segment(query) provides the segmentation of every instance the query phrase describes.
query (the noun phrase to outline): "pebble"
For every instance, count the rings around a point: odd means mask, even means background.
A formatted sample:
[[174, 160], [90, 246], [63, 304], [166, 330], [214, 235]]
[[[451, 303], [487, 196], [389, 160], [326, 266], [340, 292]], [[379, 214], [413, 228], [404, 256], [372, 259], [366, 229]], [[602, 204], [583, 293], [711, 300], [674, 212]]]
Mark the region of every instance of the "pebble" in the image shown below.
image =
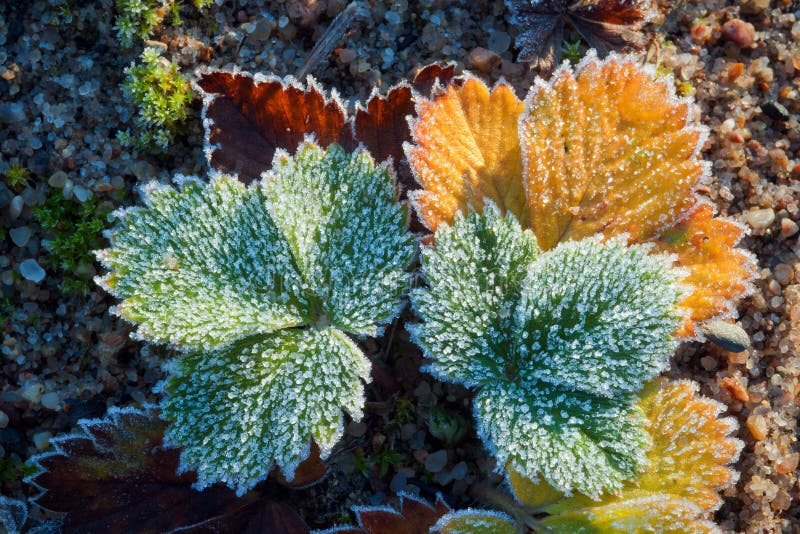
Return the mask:
[[34, 384], [29, 384], [21, 388], [19, 392], [22, 398], [34, 404], [38, 404], [42, 396], [44, 390], [44, 386], [39, 383], [32, 383]]
[[770, 118], [774, 120], [783, 122], [788, 121], [792, 116], [785, 106], [777, 102], [769, 101], [761, 105], [762, 112]]
[[52, 437], [52, 433], [45, 431], [34, 434], [32, 438], [34, 445], [37, 449], [41, 451], [47, 449], [49, 446], [50, 440]]
[[49, 177], [48, 182], [48, 186], [55, 188], [63, 188], [67, 181], [68, 175], [63, 171], [60, 170], [55, 172]]
[[755, 29], [753, 25], [739, 19], [732, 19], [725, 23], [721, 29], [721, 34], [724, 39], [731, 42], [740, 48], [748, 48], [752, 46], [755, 40]]
[[765, 209], [760, 209], [748, 211], [745, 215], [747, 223], [755, 230], [765, 230], [775, 221], [775, 211], [771, 208], [767, 208]]
[[9, 422], [9, 418], [7, 414], [1, 410], [0, 411], [0, 429], [4, 428], [7, 426]]
[[469, 60], [470, 66], [474, 69], [484, 73], [489, 73], [502, 62], [501, 57], [491, 50], [481, 47], [475, 47], [469, 54]]
[[19, 247], [24, 247], [28, 242], [32, 234], [32, 230], [27, 226], [23, 226], [12, 229], [8, 232], [14, 244]]
[[500, 31], [491, 32], [487, 43], [489, 49], [498, 54], [500, 54], [508, 50], [512, 39], [508, 33]]
[[437, 473], [443, 469], [446, 466], [448, 458], [447, 451], [445, 450], [440, 450], [435, 452], [428, 455], [425, 460], [425, 466], [426, 470], [432, 473]]
[[787, 264], [783, 263], [778, 265], [774, 268], [773, 273], [775, 279], [780, 285], [785, 287], [791, 284], [794, 275], [794, 271], [792, 267]]
[[755, 440], [760, 441], [764, 440], [767, 436], [767, 427], [765, 418], [759, 414], [751, 414], [746, 421], [746, 426]]
[[276, 21], [272, 17], [266, 14], [261, 17], [255, 22], [248, 25], [247, 29], [248, 37], [256, 41], [264, 41], [269, 38], [276, 25]]
[[785, 239], [794, 235], [798, 232], [799, 229], [797, 223], [790, 219], [785, 218], [781, 220], [781, 227], [780, 236]]
[[19, 195], [15, 195], [11, 200], [9, 204], [8, 213], [8, 218], [12, 221], [17, 219], [21, 213], [24, 206], [24, 199]]
[[407, 476], [402, 473], [395, 474], [390, 483], [390, 489], [397, 494], [402, 491], [406, 490], [407, 484]]
[[286, 6], [286, 12], [291, 20], [302, 27], [307, 28], [312, 26], [316, 23], [322, 12], [323, 6], [323, 2], [316, 0], [289, 0]]
[[465, 462], [461, 461], [454, 466], [451, 472], [452, 478], [456, 480], [461, 480], [465, 478], [468, 474], [468, 467]]
[[742, 328], [737, 325], [720, 320], [706, 322], [708, 323], [701, 325], [701, 330], [708, 340], [716, 344], [725, 350], [736, 353], [745, 351], [750, 345], [750, 340], [747, 334]]
[[58, 394], [54, 392], [49, 392], [44, 394], [41, 398], [41, 402], [42, 406], [48, 409], [55, 411], [59, 410], [60, 406], [60, 403]]
[[25, 122], [28, 119], [22, 102], [4, 102], [0, 104], [0, 123], [13, 124]]
[[741, 4], [741, 12], [747, 14], [756, 15], [761, 13], [769, 8], [770, 0], [743, 0]]
[[32, 259], [27, 259], [19, 264], [19, 273], [27, 280], [37, 283], [41, 282], [45, 278], [46, 274], [45, 270], [40, 266], [36, 260]]

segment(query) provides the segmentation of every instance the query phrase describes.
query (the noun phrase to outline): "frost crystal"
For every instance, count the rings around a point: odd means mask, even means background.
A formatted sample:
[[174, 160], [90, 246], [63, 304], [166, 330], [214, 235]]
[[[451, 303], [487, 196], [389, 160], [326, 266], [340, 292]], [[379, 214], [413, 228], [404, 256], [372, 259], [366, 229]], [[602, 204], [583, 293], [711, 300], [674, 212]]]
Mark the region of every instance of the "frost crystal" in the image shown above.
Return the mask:
[[335, 144], [326, 151], [307, 143], [294, 158], [278, 152], [273, 171], [249, 188], [228, 176], [215, 176], [207, 186], [195, 179], [182, 179], [181, 190], [150, 184], [145, 191], [146, 208], [120, 212], [121, 225], [110, 234], [112, 247], [97, 254], [111, 272], [97, 281], [122, 301], [116, 311], [139, 326], [138, 334], [148, 340], [171, 343], [183, 351], [165, 385], [164, 416], [172, 422], [166, 439], [182, 447], [182, 469], [197, 469], [200, 489], [221, 480], [242, 493], [265, 478], [276, 463], [290, 481], [298, 464], [308, 456], [312, 437], [325, 456], [341, 435], [342, 407], [358, 420], [364, 400], [361, 380], [369, 380], [370, 363], [346, 334], [373, 335], [400, 310], [400, 298], [410, 282], [405, 270], [413, 257], [413, 238], [405, 231], [407, 216], [395, 199], [396, 191], [388, 168], [375, 166], [367, 152], [359, 150], [350, 156]]
[[411, 332], [432, 360], [429, 371], [439, 378], [480, 388], [474, 404], [480, 435], [502, 463], [532, 479], [540, 475], [560, 491], [577, 491], [595, 497], [608, 490], [614, 490], [644, 466], [647, 440], [641, 411], [633, 405], [635, 392], [664, 368], [675, 344], [671, 334], [680, 321], [674, 309], [681, 292], [666, 257], [649, 253], [646, 246], [626, 246], [623, 237], [602, 242], [598, 237], [563, 243], [540, 256], [532, 232], [522, 229], [513, 217], [503, 218], [496, 206], [487, 203], [483, 213], [456, 218], [452, 227], [442, 226], [436, 233], [436, 245], [423, 250], [423, 271], [430, 288], [413, 291], [413, 303], [424, 322], [413, 327]]

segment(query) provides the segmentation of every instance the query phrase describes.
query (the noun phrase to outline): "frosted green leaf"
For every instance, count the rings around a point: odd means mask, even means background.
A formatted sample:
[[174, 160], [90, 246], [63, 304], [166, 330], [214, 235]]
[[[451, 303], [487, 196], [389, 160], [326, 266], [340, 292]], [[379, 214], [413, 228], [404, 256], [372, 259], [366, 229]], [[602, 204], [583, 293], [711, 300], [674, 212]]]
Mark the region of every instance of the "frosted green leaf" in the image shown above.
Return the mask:
[[100, 252], [98, 256], [111, 271], [99, 282], [123, 302], [116, 307], [117, 312], [139, 325], [138, 335], [151, 341], [171, 343], [187, 349], [209, 349], [219, 347], [245, 336], [303, 324], [309, 315], [308, 298], [301, 292], [302, 280], [295, 267], [290, 249], [269, 215], [263, 190], [259, 188], [247, 188], [233, 178], [218, 175], [207, 186], [194, 179], [184, 179], [181, 191], [151, 183], [144, 191], [144, 200], [148, 209], [131, 209], [119, 214], [123, 225], [110, 233], [112, 248]]
[[248, 188], [232, 177], [214, 176], [208, 185], [185, 177], [180, 190], [152, 184], [145, 189], [145, 207], [118, 213], [121, 223], [110, 235], [112, 247], [97, 254], [111, 271], [98, 282], [122, 300], [116, 311], [139, 326], [137, 335], [151, 341], [171, 343], [184, 352], [165, 384], [164, 414], [173, 423], [166, 434], [173, 444], [183, 447], [182, 468], [198, 470], [198, 488], [222, 481], [243, 492], [265, 477], [276, 464], [290, 481], [297, 465], [309, 455], [311, 440], [317, 441], [324, 459], [341, 434], [342, 408], [358, 421], [363, 403], [361, 380], [369, 380], [369, 362], [347, 335], [373, 335], [398, 313], [411, 276], [405, 271], [414, 256], [414, 240], [406, 230], [407, 216], [397, 201], [393, 178], [387, 166], [376, 167], [368, 154], [360, 150], [350, 155], [334, 144], [326, 151], [305, 143], [294, 158], [278, 152], [273, 171]]
[[329, 148], [324, 160], [324, 173], [320, 163], [320, 150], [309, 145], [301, 149], [293, 160], [284, 153], [276, 154], [274, 167], [264, 185], [274, 220], [288, 240], [305, 284], [321, 316], [336, 326], [355, 334], [372, 335], [378, 333], [375, 323], [384, 322], [398, 313], [398, 299], [408, 282], [408, 276], [404, 271], [413, 254], [413, 242], [405, 232], [406, 216], [403, 207], [396, 202], [396, 189], [387, 185], [393, 182], [387, 167], [375, 168], [372, 159], [366, 151], [359, 151], [351, 156], [335, 145]]
[[483, 217], [473, 213], [466, 218], [460, 218], [454, 226], [442, 226], [436, 234], [436, 246], [423, 248], [423, 274], [429, 282], [430, 290], [413, 291], [413, 303], [426, 322], [410, 327], [413, 334], [433, 360], [428, 370], [441, 379], [461, 382], [469, 386], [478, 385], [501, 374], [508, 356], [507, 351], [512, 345], [512, 315], [520, 297], [521, 284], [538, 252], [534, 234], [528, 230], [522, 230], [513, 218], [504, 218], [494, 204], [488, 202]]
[[492, 511], [484, 510], [467, 509], [448, 514], [440, 519], [430, 532], [445, 534], [518, 534], [519, 531], [511, 517], [504, 514]]
[[539, 256], [532, 233], [523, 230], [512, 216], [505, 218], [490, 204], [482, 213], [456, 218], [452, 227], [439, 227], [434, 245], [423, 250], [423, 273], [430, 287], [412, 292], [413, 305], [424, 322], [411, 328], [413, 335], [432, 361], [427, 370], [439, 378], [479, 388], [474, 404], [479, 434], [501, 463], [532, 479], [541, 477], [562, 492], [577, 491], [596, 498], [605, 491], [613, 491], [643, 468], [648, 441], [641, 412], [633, 405], [633, 394], [664, 368], [675, 344], [671, 334], [680, 323], [674, 307], [681, 293], [668, 259], [617, 238], [602, 242], [599, 237], [564, 243]]
[[198, 488], [221, 480], [241, 494], [265, 478], [276, 464], [290, 481], [298, 464], [308, 456], [312, 437], [325, 457], [342, 435], [342, 407], [357, 421], [362, 417], [363, 395], [362, 380], [369, 381], [370, 363], [348, 336], [332, 327], [283, 330], [269, 335], [252, 337], [220, 350], [186, 354], [175, 363], [166, 384], [168, 395], [162, 405], [164, 417], [172, 422], [166, 433], [166, 440], [183, 446], [181, 464], [198, 468]]

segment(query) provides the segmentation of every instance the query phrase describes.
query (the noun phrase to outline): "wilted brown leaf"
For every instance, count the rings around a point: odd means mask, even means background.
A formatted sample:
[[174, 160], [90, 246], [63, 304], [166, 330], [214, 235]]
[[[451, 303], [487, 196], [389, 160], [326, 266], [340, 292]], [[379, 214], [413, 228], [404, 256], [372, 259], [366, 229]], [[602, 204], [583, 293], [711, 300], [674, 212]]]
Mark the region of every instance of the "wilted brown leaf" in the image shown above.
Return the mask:
[[428, 534], [439, 519], [450, 511], [450, 507], [438, 495], [436, 502], [432, 505], [426, 501], [414, 496], [406, 494], [400, 494], [400, 512], [396, 511], [388, 507], [359, 507], [354, 509], [358, 521], [359, 527], [348, 526], [335, 528], [327, 532], [338, 534]]

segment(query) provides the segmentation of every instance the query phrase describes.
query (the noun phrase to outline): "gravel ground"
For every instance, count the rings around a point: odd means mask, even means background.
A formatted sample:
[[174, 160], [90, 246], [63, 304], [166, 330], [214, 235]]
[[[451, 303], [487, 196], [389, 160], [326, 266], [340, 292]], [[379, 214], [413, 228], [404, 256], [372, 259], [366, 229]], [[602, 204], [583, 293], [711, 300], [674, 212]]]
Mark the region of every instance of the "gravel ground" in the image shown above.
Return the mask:
[[[133, 186], [154, 178], [166, 181], [173, 173], [204, 174], [199, 101], [181, 135], [166, 155], [154, 156], [119, 145], [116, 132], [130, 127], [135, 111], [119, 89], [125, 68], [141, 51], [142, 42], [124, 50], [114, 38], [112, 1], [60, 0], [24, 2], [14, 0], [0, 4], [0, 176], [15, 162], [30, 170], [29, 182], [15, 188], [0, 184], [0, 326], [2, 338], [0, 365], [0, 493], [20, 498], [31, 491], [21, 483], [26, 458], [47, 448], [49, 437], [71, 430], [79, 418], [102, 416], [107, 406], [157, 401], [150, 389], [162, 376], [163, 351], [129, 340], [129, 327], [107, 313], [111, 298], [92, 286], [86, 293], [63, 291], [63, 281], [90, 279], [98, 265], [86, 262], [65, 273], [43, 246], [49, 236], [32, 213], [56, 189], [77, 203], [96, 202], [101, 210], [134, 203]], [[723, 214], [748, 225], [752, 231], [743, 244], [758, 256], [757, 292], [741, 304], [739, 323], [751, 337], [752, 347], [737, 355], [708, 344], [687, 344], [680, 349], [670, 374], [700, 381], [703, 394], [720, 400], [740, 422], [738, 437], [746, 443], [737, 468], [742, 475], [715, 519], [732, 532], [800, 532], [800, 482], [798, 478], [798, 396], [800, 392], [800, 244], [798, 238], [800, 187], [800, 10], [788, 0], [699, 1], [660, 3], [660, 13], [648, 24], [649, 58], [674, 73], [680, 93], [692, 93], [712, 134], [703, 153], [713, 164], [713, 178], [704, 186]], [[399, 489], [442, 491], [451, 504], [467, 504], [469, 484], [488, 477], [492, 468], [465, 420], [466, 437], [451, 444], [436, 432], [438, 418], [470, 413], [466, 391], [416, 374], [420, 356], [399, 332], [367, 348], [373, 354], [384, 350], [389, 372], [403, 376], [395, 396], [371, 385], [367, 419], [351, 426], [335, 461], [339, 474], [312, 491], [315, 503], [301, 505], [311, 526], [330, 525], [350, 505], [380, 502]], [[450, 60], [493, 81], [502, 76], [523, 94], [537, 74], [515, 60], [513, 41], [518, 29], [506, 24], [502, 1], [373, 0], [332, 52], [311, 70], [326, 87], [336, 87], [345, 100], [364, 99], [374, 86], [387, 87], [428, 62]], [[345, 0], [322, 0], [314, 10], [304, 1], [221, 0], [204, 11], [184, 7], [181, 26], [166, 25], [152, 36], [187, 76], [200, 64], [287, 75], [295, 73]], [[393, 449], [403, 453], [399, 459], [384, 453]], [[365, 466], [364, 457], [382, 460]]]

